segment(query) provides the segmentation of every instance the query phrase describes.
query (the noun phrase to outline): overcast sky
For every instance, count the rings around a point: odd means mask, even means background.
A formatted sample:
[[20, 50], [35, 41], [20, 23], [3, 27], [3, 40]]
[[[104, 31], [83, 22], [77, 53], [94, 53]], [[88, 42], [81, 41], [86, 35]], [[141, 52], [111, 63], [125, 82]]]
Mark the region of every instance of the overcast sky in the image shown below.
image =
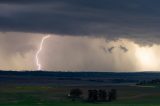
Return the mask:
[[160, 49], [160, 9], [160, 0], [29, 0], [0, 0], [0, 69], [5, 70], [37, 70], [37, 66], [35, 56], [39, 48], [42, 38], [49, 34], [51, 37], [45, 40], [42, 50], [39, 55], [39, 60], [43, 70], [56, 71], [115, 71], [113, 72], [122, 71], [160, 71], [160, 61], [159, 57]]

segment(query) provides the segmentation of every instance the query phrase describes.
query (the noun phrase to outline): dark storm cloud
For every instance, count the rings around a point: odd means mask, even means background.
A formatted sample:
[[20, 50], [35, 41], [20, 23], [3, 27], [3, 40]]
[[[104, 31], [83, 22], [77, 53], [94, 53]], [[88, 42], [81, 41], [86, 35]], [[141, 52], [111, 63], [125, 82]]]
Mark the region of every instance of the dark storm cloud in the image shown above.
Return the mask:
[[108, 49], [109, 53], [113, 53], [111, 52], [113, 51], [115, 47], [111, 47], [109, 48]]
[[104, 51], [106, 53], [112, 53], [112, 51], [116, 48], [114, 46], [107, 48], [103, 46], [101, 46], [100, 49]]
[[146, 44], [159, 43], [160, 33], [159, 27], [160, 27], [160, 0], [34, 0], [30, 1], [26, 0], [0, 0], [0, 31], [13, 31], [24, 32], [47, 33], [51, 33], [63, 35], [82, 36], [93, 36], [104, 37], [110, 40], [115, 40], [120, 38], [124, 38], [131, 39], [138, 43]]
[[128, 52], [128, 49], [125, 47], [121, 45], [118, 47], [124, 52]]

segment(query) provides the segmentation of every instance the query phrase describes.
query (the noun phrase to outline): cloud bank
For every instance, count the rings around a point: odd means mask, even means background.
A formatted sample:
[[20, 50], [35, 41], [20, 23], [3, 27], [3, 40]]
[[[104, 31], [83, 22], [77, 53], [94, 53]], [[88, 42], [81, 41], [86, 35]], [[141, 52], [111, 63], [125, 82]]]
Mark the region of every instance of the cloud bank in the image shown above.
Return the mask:
[[160, 23], [160, 1], [158, 0], [99, 0], [34, 0], [30, 1], [24, 0], [0, 0], [0, 31], [3, 32], [13, 31], [18, 32], [46, 33], [50, 33], [62, 35], [81, 36], [86, 36], [103, 37], [109, 40], [116, 40], [122, 38], [130, 39], [141, 45], [151, 45], [155, 43], [158, 44], [160, 37], [160, 29], [159, 31]]

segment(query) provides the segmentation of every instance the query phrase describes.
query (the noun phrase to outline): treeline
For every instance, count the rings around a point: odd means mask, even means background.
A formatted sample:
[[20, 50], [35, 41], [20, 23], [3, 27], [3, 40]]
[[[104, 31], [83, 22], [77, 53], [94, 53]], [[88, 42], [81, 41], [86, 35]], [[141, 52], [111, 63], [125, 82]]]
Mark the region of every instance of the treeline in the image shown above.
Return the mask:
[[152, 79], [154, 80], [147, 81], [145, 80], [138, 83], [137, 84], [137, 85], [141, 85], [152, 84], [160, 84], [160, 79]]
[[79, 100], [83, 100], [90, 102], [109, 102], [113, 101], [117, 99], [117, 90], [115, 89], [108, 90], [108, 91], [104, 89], [96, 89], [88, 90], [88, 96], [86, 100], [85, 99], [84, 97], [83, 99], [83, 95], [82, 97], [83, 93], [82, 90], [78, 89], [72, 89], [68, 95], [68, 96], [72, 101]]

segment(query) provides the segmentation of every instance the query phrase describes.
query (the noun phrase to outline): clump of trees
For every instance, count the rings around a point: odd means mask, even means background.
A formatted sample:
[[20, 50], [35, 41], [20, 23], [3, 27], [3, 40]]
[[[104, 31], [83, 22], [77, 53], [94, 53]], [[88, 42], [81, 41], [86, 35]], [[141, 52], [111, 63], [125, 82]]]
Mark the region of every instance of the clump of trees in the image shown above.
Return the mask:
[[106, 101], [110, 102], [113, 101], [117, 99], [117, 93], [116, 89], [112, 89], [109, 91], [108, 92], [105, 90], [99, 89], [101, 90], [88, 90], [88, 101], [91, 102], [108, 102]]
[[82, 94], [82, 91], [79, 89], [72, 89], [69, 94], [68, 96], [73, 100], [71, 101], [75, 101], [76, 99], [80, 99]]
[[[112, 89], [108, 91], [104, 90], [106, 89], [101, 89], [97, 90], [96, 89], [92, 90], [88, 90], [88, 97], [87, 101], [90, 102], [109, 102], [113, 101], [117, 99], [117, 90], [116, 89]], [[82, 99], [82, 96], [83, 92], [79, 89], [71, 89], [70, 94], [69, 92], [68, 97], [72, 99], [72, 101], [79, 100], [77, 99]]]

